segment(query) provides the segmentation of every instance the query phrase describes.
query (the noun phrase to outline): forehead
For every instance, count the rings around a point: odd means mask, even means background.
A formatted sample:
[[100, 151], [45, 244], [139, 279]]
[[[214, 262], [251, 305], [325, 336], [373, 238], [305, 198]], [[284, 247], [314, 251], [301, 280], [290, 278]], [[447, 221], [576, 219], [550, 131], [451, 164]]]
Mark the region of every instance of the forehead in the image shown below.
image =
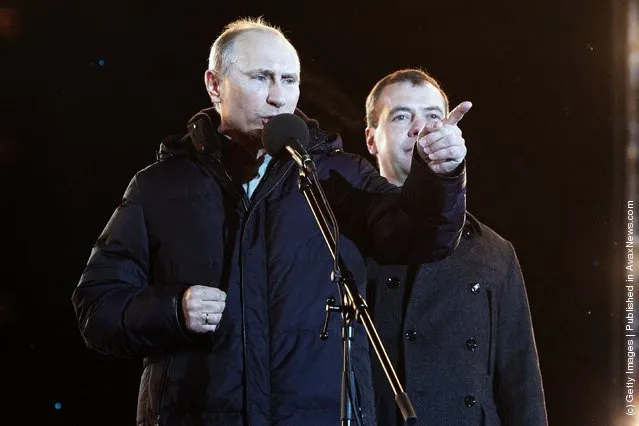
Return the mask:
[[382, 91], [378, 100], [378, 107], [381, 114], [397, 107], [405, 107], [413, 109], [420, 109], [430, 107], [438, 107], [445, 112], [445, 104], [443, 96], [437, 88], [428, 82], [415, 86], [409, 82], [400, 82], [388, 85]]
[[298, 56], [292, 45], [284, 38], [278, 34], [267, 31], [254, 30], [240, 34], [233, 43], [231, 55], [231, 63], [243, 70], [256, 69], [267, 69], [275, 72], [286, 73], [299, 73], [300, 65]]

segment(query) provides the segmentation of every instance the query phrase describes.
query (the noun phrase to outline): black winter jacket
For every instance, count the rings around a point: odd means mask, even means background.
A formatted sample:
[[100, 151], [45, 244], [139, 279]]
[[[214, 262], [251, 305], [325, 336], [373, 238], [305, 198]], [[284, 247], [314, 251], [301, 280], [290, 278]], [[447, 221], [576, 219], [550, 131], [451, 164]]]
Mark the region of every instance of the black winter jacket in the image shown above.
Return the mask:
[[[319, 340], [327, 295], [338, 296], [331, 281], [332, 259], [313, 216], [298, 188], [298, 170], [290, 158], [274, 158], [250, 201], [237, 182], [231, 154], [234, 145], [216, 132], [220, 117], [211, 109], [199, 112], [189, 123], [189, 134], [163, 144], [158, 161], [136, 174], [127, 188], [121, 205], [116, 209], [94, 247], [72, 299], [83, 338], [88, 346], [104, 354], [143, 358], [137, 425], [326, 425], [339, 423], [342, 358], [341, 321], [337, 314], [331, 318], [328, 341]], [[366, 271], [363, 253], [388, 261], [423, 261], [448, 255], [458, 242], [464, 220], [465, 198], [465, 174], [445, 179], [432, 175], [418, 160], [403, 190], [387, 183], [367, 160], [342, 152], [340, 138], [331, 138], [309, 119], [311, 138], [308, 149], [316, 163], [322, 183], [341, 228], [341, 256], [365, 295]], [[213, 285], [227, 292], [226, 307], [219, 328], [210, 335], [190, 335], [181, 321], [181, 296], [187, 285]], [[353, 358], [364, 424], [375, 425], [373, 395], [367, 337], [361, 327], [356, 330]]]

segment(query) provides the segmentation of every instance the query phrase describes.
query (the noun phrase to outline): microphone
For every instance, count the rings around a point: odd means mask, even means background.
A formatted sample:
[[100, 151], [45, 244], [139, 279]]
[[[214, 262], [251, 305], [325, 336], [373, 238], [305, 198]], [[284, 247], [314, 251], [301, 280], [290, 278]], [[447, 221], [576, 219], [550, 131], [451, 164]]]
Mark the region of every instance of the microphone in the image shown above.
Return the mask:
[[288, 113], [282, 113], [271, 118], [266, 124], [262, 132], [262, 142], [268, 154], [274, 157], [282, 152], [287, 151], [302, 170], [311, 173], [315, 170], [315, 165], [305, 148], [308, 144], [309, 138], [309, 130], [304, 120], [294, 114]]

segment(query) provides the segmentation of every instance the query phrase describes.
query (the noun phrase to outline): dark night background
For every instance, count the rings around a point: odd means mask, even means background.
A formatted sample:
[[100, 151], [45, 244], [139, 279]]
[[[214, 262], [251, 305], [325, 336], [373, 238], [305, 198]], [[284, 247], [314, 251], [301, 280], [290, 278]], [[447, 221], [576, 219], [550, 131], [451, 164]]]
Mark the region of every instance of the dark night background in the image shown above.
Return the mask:
[[492, 1], [384, 2], [346, 1], [335, 3], [208, 1], [149, 3], [119, 0], [107, 2], [5, 1], [0, 21], [1, 71], [0, 183], [2, 192], [3, 272], [0, 292], [1, 374], [0, 424], [99, 425], [134, 425], [140, 362], [97, 355], [84, 347], [69, 299], [95, 241], [135, 172], [152, 162], [159, 142], [164, 135], [184, 132], [187, 118], [208, 104], [203, 78], [209, 46], [225, 24], [238, 17], [260, 15], [283, 28], [300, 53], [302, 64], [302, 110], [343, 135], [347, 150], [364, 154], [364, 99], [375, 81], [400, 67], [422, 66], [439, 79], [453, 106], [467, 99], [475, 105], [460, 124], [468, 146], [468, 207], [475, 215], [515, 244], [528, 288], [551, 426], [611, 425], [621, 414], [621, 384], [616, 382], [621, 305], [618, 253], [615, 243], [624, 239], [622, 226], [623, 174], [620, 147], [623, 142], [623, 64], [616, 41], [623, 39], [625, 21], [615, 18], [613, 3], [603, 0], [559, 1]]

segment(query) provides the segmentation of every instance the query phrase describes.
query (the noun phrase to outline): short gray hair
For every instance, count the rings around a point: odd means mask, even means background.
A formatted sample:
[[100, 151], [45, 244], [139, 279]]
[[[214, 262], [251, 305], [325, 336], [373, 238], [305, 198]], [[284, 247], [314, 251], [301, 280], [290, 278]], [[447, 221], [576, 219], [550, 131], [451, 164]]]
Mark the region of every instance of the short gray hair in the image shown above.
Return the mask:
[[239, 19], [232, 22], [225, 26], [224, 30], [217, 38], [211, 47], [208, 59], [208, 69], [219, 77], [225, 76], [228, 71], [232, 57], [232, 50], [233, 44], [237, 37], [243, 33], [250, 31], [255, 31], [268, 32], [279, 35], [288, 41], [281, 29], [265, 21], [262, 17], [252, 18], [248, 17]]

